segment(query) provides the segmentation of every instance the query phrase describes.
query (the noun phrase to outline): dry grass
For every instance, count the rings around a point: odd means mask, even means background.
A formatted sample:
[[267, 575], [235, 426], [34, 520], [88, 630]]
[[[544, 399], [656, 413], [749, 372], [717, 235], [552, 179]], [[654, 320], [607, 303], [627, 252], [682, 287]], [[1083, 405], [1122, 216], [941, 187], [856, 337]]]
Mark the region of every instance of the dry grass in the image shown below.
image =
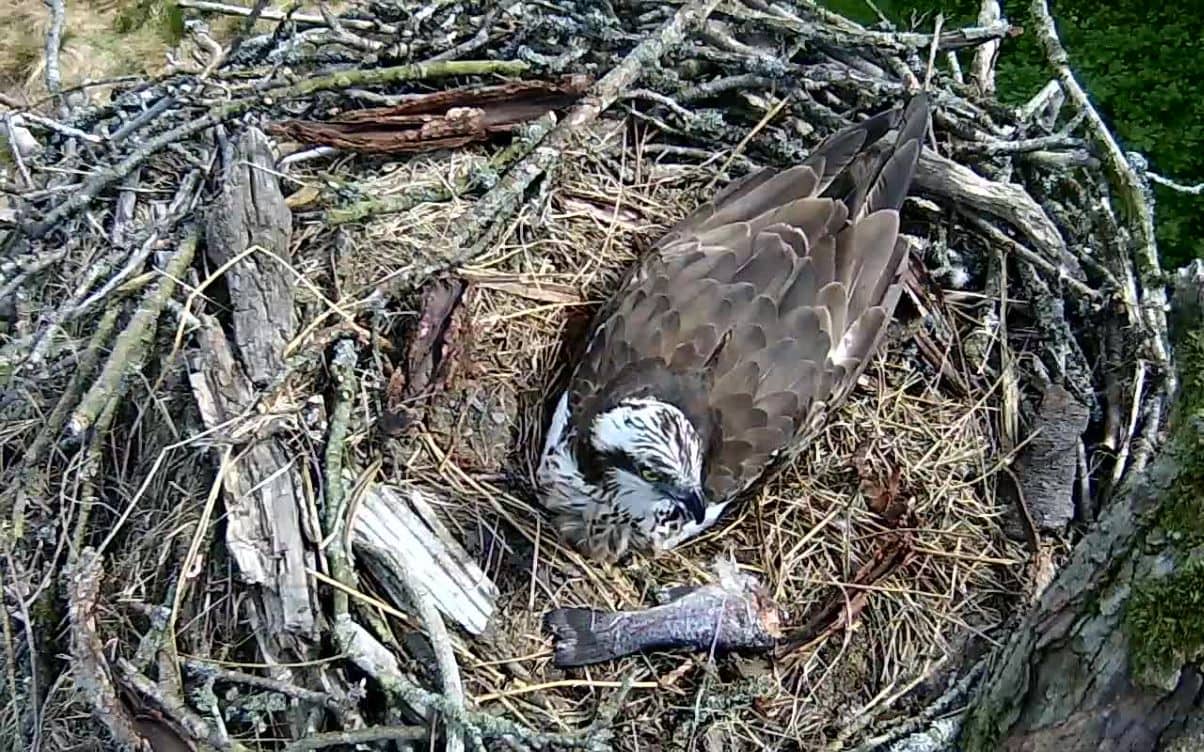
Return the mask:
[[[717, 170], [655, 157], [613, 124], [594, 131], [563, 163], [550, 190], [532, 197], [500, 241], [466, 270], [472, 339], [460, 375], [437, 399], [417, 434], [386, 446], [381, 478], [412, 478], [455, 491], [460, 505], [443, 511], [504, 593], [490, 637], [458, 644], [468, 693], [483, 707], [501, 710], [537, 727], [567, 729], [586, 722], [624, 679], [636, 684], [618, 719], [617, 746], [623, 749], [674, 749], [701, 734], [724, 749], [780, 748], [787, 740], [806, 749], [860, 734], [859, 720], [889, 710], [906, 690], [931, 688], [1010, 616], [1027, 581], [1023, 547], [1001, 535], [992, 490], [997, 465], [993, 388], [953, 397], [909, 354], [908, 337], [900, 330], [866, 373], [860, 387], [801, 458], [723, 526], [671, 555], [600, 568], [562, 547], [539, 510], [503, 479], [509, 472], [532, 477], [546, 403], [562, 381], [570, 337], [631, 260], [635, 238], [651, 239], [692, 207]], [[759, 658], [721, 660], [716, 668], [701, 656], [638, 656], [582, 671], [562, 672], [550, 665], [551, 648], [539, 625], [552, 606], [644, 607], [652, 587], [700, 581], [717, 555], [731, 555], [766, 579], [795, 627], [826, 603], [868, 592], [869, 598], [850, 630], [829, 632], [770, 664]], [[430, 203], [341, 230], [338, 237], [324, 230], [304, 234], [297, 249], [301, 266], [321, 279], [333, 267], [344, 295], [351, 298], [397, 268], [428, 262], [469, 205], [464, 202]], [[849, 584], [857, 571], [890, 544], [892, 528], [868, 506], [867, 492], [897, 471], [899, 497], [913, 514], [911, 558], [885, 579], [860, 587]], [[449, 157], [418, 159], [360, 175], [334, 170], [374, 197], [447, 183], [485, 160], [483, 153], [461, 152]], [[385, 380], [384, 371], [363, 373], [366, 417]], [[378, 451], [362, 430], [352, 441], [367, 467]]]
[[[172, 0], [68, 0], [60, 59], [62, 86], [67, 89], [87, 83], [108, 81], [127, 76], [155, 76], [169, 69], [171, 59], [199, 70], [207, 55], [186, 32], [182, 12]], [[14, 102], [35, 103], [45, 97], [45, 35], [50, 19], [44, 0], [8, 0], [4, 5], [4, 23], [0, 25], [0, 94]], [[208, 32], [217, 41], [224, 44], [243, 28], [244, 19], [234, 16], [211, 16], [206, 19]], [[319, 4], [315, 2], [295, 2], [300, 12], [316, 12]], [[271, 32], [273, 23], [260, 21], [254, 28], [257, 33]], [[253, 0], [228, 0], [227, 5], [253, 7]], [[93, 96], [105, 90], [104, 86], [90, 87], [86, 92]], [[326, 3], [336, 13], [348, 3]], [[281, 8], [292, 4], [270, 2], [267, 8]]]
[[[99, 81], [127, 75], [150, 75], [159, 72], [167, 64], [167, 52], [179, 39], [181, 30], [179, 12], [163, 0], [85, 0], [68, 4], [60, 61], [64, 88], [88, 81]], [[36, 101], [46, 94], [43, 78], [45, 69], [44, 38], [49, 22], [48, 12], [42, 0], [11, 0], [5, 4], [5, 21], [0, 27], [0, 92], [15, 101]]]

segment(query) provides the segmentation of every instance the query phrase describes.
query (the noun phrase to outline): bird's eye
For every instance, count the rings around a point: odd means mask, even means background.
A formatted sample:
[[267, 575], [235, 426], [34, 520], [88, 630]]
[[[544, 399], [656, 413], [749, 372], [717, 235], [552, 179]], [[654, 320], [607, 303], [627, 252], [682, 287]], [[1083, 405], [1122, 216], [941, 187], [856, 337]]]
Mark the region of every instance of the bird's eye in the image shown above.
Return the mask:
[[650, 469], [645, 468], [641, 470], [641, 477], [646, 481], [650, 483], [655, 483], [658, 479], [657, 473]]

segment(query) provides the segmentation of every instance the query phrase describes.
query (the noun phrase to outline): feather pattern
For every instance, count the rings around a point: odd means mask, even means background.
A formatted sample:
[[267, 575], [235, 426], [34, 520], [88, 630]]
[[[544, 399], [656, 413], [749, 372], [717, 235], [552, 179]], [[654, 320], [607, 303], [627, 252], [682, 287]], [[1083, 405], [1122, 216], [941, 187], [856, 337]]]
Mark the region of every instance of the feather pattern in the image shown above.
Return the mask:
[[[923, 94], [913, 97], [903, 110], [889, 110], [827, 138], [803, 164], [784, 170], [763, 169], [731, 184], [672, 228], [631, 269], [618, 292], [600, 314], [593, 337], [568, 386], [567, 408], [578, 460], [588, 463], [590, 429], [601, 413], [631, 395], [652, 396], [676, 407], [690, 421], [705, 447], [705, 491], [709, 504], [725, 503], [757, 481], [777, 458], [805, 441], [823, 415], [847, 395], [877, 347], [894, 312], [907, 246], [899, 241], [899, 209], [908, 192], [929, 123], [928, 101]], [[892, 129], [898, 132], [892, 143], [882, 143]]]

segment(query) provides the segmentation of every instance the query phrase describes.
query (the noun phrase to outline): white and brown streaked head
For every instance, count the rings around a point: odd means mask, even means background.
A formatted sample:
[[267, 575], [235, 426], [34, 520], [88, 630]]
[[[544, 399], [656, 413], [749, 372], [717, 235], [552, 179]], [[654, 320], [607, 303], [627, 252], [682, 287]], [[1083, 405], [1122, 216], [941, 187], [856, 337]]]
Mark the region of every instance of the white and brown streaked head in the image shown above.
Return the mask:
[[597, 558], [618, 559], [632, 546], [653, 551], [670, 549], [683, 531], [713, 522], [717, 515], [708, 506], [705, 488], [705, 437], [679, 407], [648, 396], [623, 399], [597, 412], [583, 425], [566, 420], [567, 402], [562, 399], [550, 431], [540, 469], [540, 485], [545, 504], [557, 514], [557, 529], [584, 552]]

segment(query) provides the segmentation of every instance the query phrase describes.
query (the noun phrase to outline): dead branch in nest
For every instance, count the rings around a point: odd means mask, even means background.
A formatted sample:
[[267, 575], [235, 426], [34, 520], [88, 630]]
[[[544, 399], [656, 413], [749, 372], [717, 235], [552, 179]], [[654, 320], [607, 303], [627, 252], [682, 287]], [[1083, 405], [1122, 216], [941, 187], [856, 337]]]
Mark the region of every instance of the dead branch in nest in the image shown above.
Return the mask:
[[131, 749], [151, 751], [150, 746], [135, 729], [133, 720], [118, 696], [97, 630], [95, 614], [103, 569], [100, 555], [92, 548], [81, 551], [72, 570], [68, 574], [68, 596], [72, 651], [75, 680], [93, 703], [93, 710], [112, 735], [116, 742]]
[[458, 147], [485, 140], [493, 134], [508, 133], [550, 111], [564, 108], [575, 102], [591, 83], [587, 76], [565, 76], [560, 82], [518, 81], [498, 85], [450, 90], [415, 96], [404, 103], [388, 107], [354, 110], [322, 122], [291, 120], [271, 125], [268, 131], [303, 143], [328, 145], [339, 149], [369, 153], [405, 153]]

